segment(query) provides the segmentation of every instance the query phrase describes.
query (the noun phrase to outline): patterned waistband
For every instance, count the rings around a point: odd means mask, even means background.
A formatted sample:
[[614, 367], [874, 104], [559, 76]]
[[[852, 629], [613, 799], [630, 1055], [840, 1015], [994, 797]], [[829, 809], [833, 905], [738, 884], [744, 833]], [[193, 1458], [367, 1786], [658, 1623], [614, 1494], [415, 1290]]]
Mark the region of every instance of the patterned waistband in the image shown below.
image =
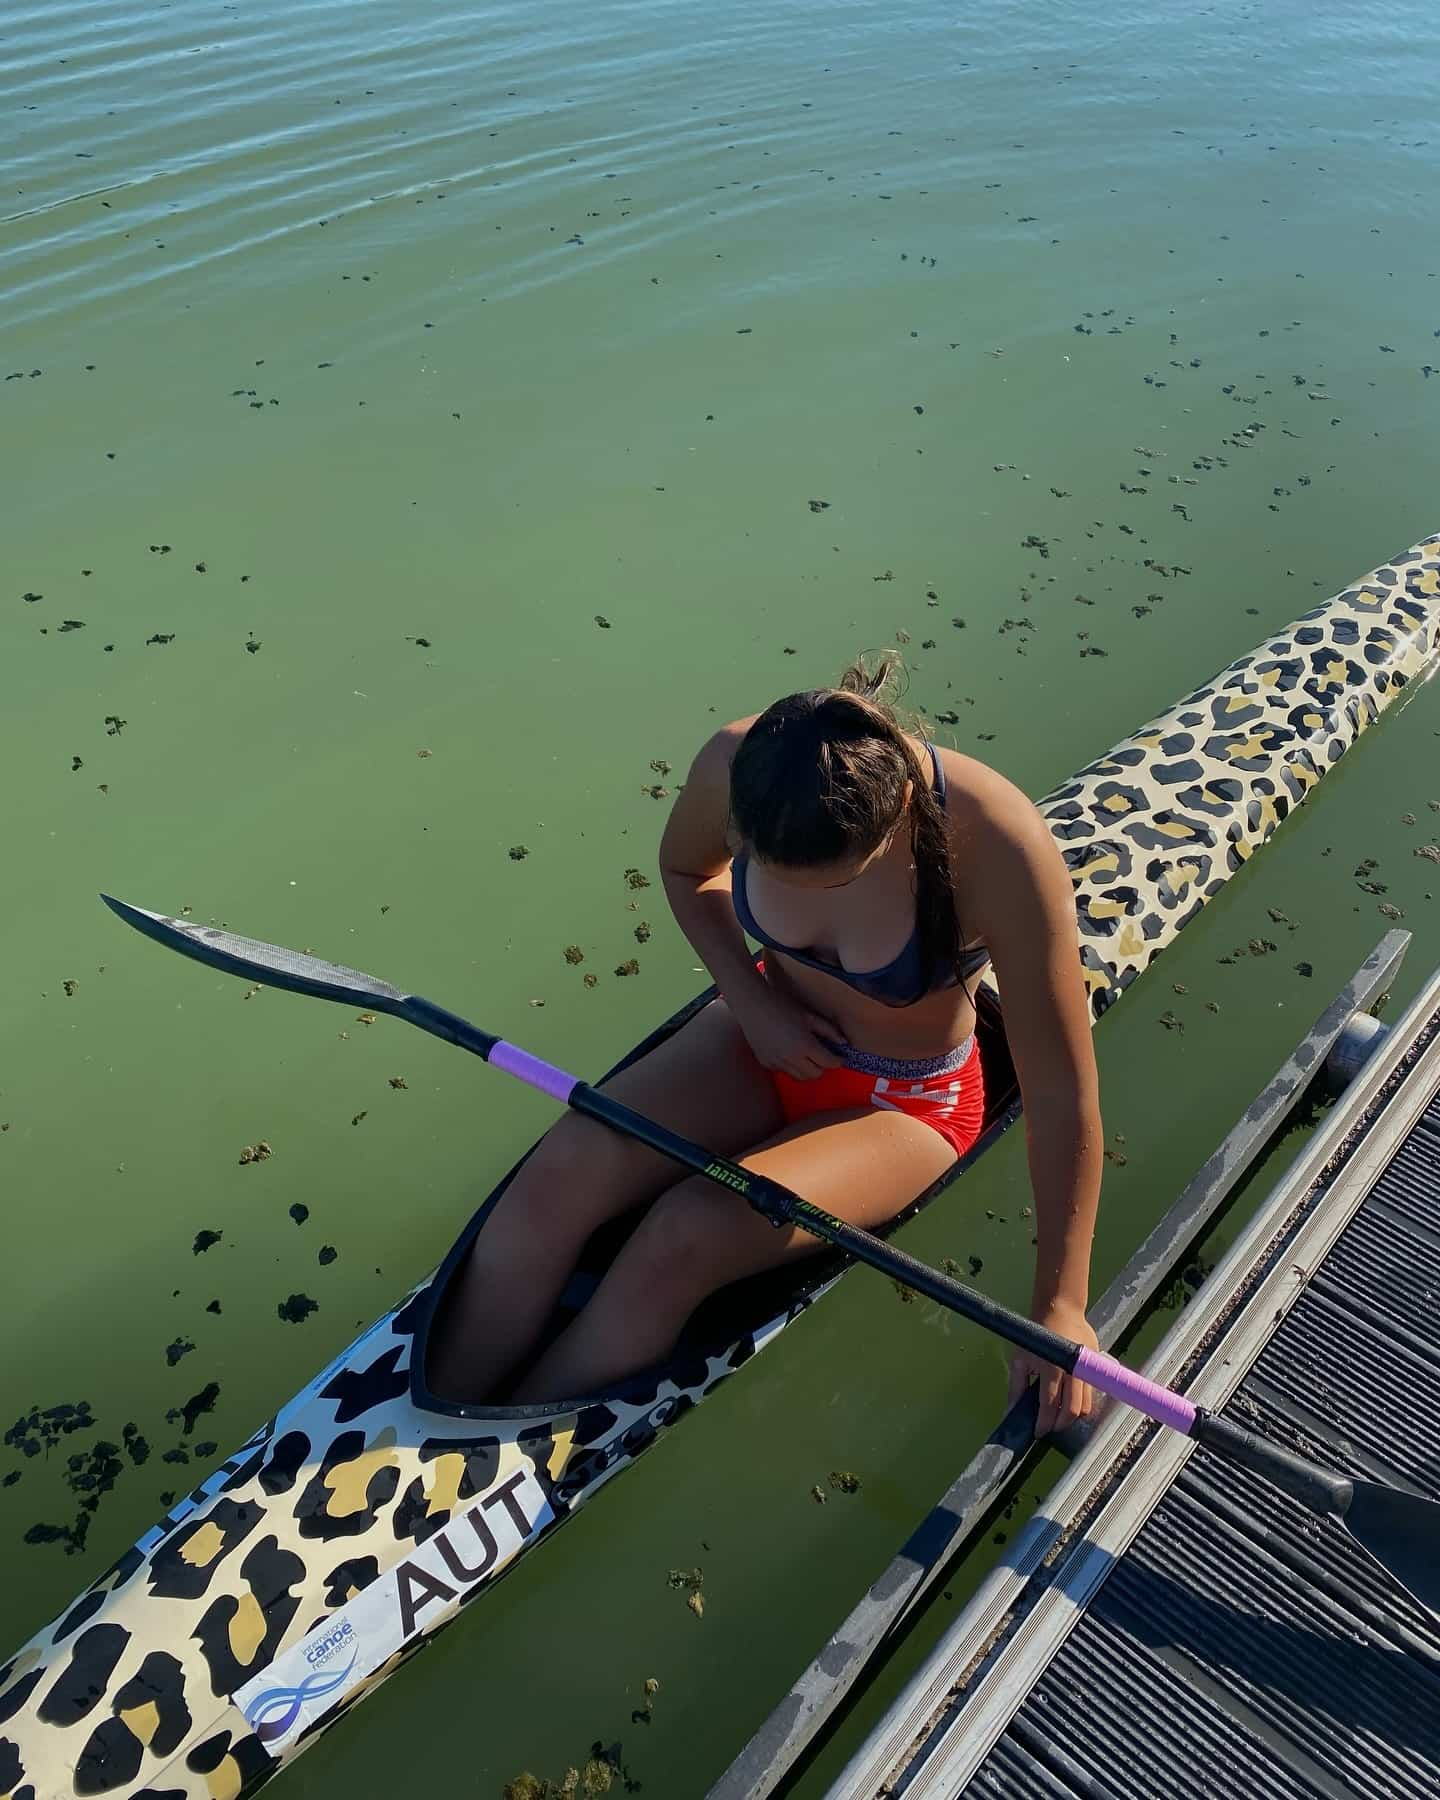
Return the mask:
[[865, 1074], [892, 1079], [918, 1081], [955, 1073], [968, 1062], [975, 1048], [975, 1039], [973, 1034], [956, 1047], [935, 1057], [920, 1059], [897, 1059], [866, 1053], [847, 1046], [839, 1046], [846, 1067]]

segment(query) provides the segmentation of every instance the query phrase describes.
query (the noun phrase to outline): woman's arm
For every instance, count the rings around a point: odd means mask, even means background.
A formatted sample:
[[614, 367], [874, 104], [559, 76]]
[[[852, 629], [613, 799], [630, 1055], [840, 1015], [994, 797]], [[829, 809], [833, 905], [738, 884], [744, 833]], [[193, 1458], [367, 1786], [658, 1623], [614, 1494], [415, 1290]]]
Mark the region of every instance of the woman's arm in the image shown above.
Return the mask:
[[[1085, 1319], [1092, 1247], [1103, 1167], [1103, 1132], [1088, 1004], [1080, 969], [1073, 886], [1060, 852], [1036, 807], [1011, 784], [997, 776], [982, 791], [983, 827], [965, 835], [978, 872], [968, 907], [991, 952], [1002, 997], [1006, 1035], [1023, 1098], [1029, 1168], [1034, 1196], [1037, 1243], [1031, 1312], [1051, 1328], [1093, 1347], [1097, 1340]], [[1034, 1359], [1018, 1356], [1012, 1366], [1012, 1399], [1036, 1376], [1041, 1386], [1037, 1433], [1062, 1428], [1092, 1410], [1089, 1387]]]
[[731, 850], [727, 840], [730, 762], [752, 720], [746, 719], [721, 728], [700, 750], [668, 819], [660, 847], [661, 874], [669, 903], [681, 928], [721, 990], [754, 1055], [766, 1068], [783, 1070], [798, 1079], [812, 1079], [841, 1060], [829, 1041], [835, 1034], [833, 1024], [778, 994], [757, 970], [734, 910], [730, 879]]
[[748, 719], [722, 728], [697, 753], [684, 786], [675, 799], [661, 839], [658, 861], [667, 899], [682, 930], [719, 987], [732, 1002], [752, 989], [764, 989], [763, 978], [758, 974], [731, 902], [729, 872], [731, 852], [726, 835], [729, 805], [729, 768], [734, 752], [749, 725]]

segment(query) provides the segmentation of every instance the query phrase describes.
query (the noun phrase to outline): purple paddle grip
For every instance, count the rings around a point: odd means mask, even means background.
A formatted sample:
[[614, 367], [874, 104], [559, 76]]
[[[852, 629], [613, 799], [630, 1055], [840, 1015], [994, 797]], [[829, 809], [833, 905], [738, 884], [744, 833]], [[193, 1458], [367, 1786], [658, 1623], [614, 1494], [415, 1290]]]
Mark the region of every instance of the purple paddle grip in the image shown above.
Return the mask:
[[1182, 1396], [1150, 1380], [1104, 1353], [1083, 1348], [1074, 1365], [1073, 1376], [1185, 1435], [1190, 1435], [1196, 1416], [1196, 1407]]
[[573, 1090], [580, 1084], [577, 1078], [525, 1050], [502, 1039], [496, 1042], [486, 1060], [490, 1063], [562, 1103], [568, 1103]]

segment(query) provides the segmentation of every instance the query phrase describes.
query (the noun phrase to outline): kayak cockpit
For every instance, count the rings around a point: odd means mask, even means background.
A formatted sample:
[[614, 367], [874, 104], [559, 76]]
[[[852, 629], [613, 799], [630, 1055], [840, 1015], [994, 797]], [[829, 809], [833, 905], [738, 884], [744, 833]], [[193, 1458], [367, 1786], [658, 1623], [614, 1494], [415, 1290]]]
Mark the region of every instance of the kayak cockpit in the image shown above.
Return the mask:
[[[718, 1358], [736, 1368], [752, 1354], [757, 1338], [784, 1324], [846, 1266], [848, 1258], [831, 1250], [731, 1284], [710, 1295], [693, 1313], [666, 1364], [635, 1374], [600, 1395], [558, 1396], [552, 1401], [511, 1407], [501, 1399], [454, 1399], [432, 1385], [435, 1346], [459, 1327], [453, 1304], [459, 1275], [475, 1239], [524, 1161], [523, 1157], [481, 1204], [451, 1248], [417, 1306], [410, 1395], [418, 1408], [451, 1416], [537, 1418], [581, 1402], [621, 1401], [655, 1393], [657, 1380], [684, 1375], [681, 1385]], [[967, 1155], [877, 1234], [883, 1237], [909, 1219], [955, 1179], [1015, 1116], [1017, 1088], [996, 995], [982, 986], [977, 999], [977, 1040], [985, 1075], [986, 1110], [983, 1134]], [[639, 1208], [605, 1223], [592, 1234], [544, 1329], [536, 1354], [551, 1344], [584, 1307], [646, 1210]], [[617, 1074], [687, 1022], [712, 997], [708, 991], [663, 1025], [609, 1073]]]

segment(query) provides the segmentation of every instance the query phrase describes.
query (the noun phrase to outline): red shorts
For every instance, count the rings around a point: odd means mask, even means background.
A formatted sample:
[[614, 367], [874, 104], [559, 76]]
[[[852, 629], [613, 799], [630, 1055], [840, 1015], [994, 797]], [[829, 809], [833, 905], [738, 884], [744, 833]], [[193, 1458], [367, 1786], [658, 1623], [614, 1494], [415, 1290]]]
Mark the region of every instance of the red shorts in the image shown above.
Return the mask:
[[984, 1085], [980, 1055], [973, 1035], [951, 1053], [921, 1062], [881, 1058], [847, 1050], [845, 1066], [826, 1070], [813, 1080], [800, 1080], [780, 1070], [769, 1071], [788, 1123], [819, 1113], [871, 1106], [900, 1112], [920, 1119], [952, 1144], [958, 1157], [968, 1151], [980, 1135], [984, 1118]]

